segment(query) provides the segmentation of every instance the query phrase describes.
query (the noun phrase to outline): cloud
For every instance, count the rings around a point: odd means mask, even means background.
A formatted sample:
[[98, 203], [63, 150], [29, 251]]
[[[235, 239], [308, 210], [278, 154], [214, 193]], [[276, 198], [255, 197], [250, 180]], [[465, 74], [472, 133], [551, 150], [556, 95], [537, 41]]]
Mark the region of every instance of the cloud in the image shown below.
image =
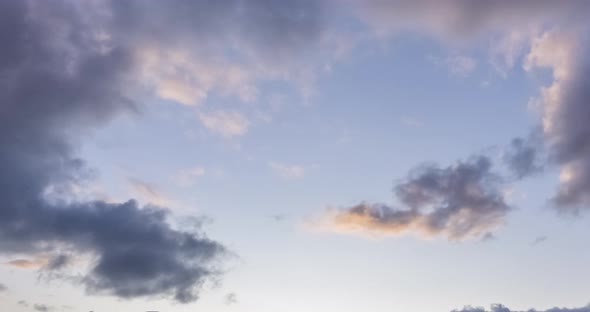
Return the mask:
[[[92, 255], [96, 260], [80, 281], [89, 293], [108, 294], [126, 298], [143, 297], [164, 297], [186, 302], [196, 300], [202, 285], [216, 274], [225, 248], [202, 233], [177, 230], [168, 222], [168, 210], [151, 207], [141, 207], [133, 200], [121, 203], [97, 200], [74, 200], [68, 193], [80, 187], [90, 171], [76, 153], [85, 136], [120, 114], [139, 112], [148, 97], [153, 96], [189, 105], [200, 105], [212, 92], [250, 102], [258, 96], [257, 83], [269, 80], [289, 81], [307, 88], [315, 73], [316, 55], [309, 51], [333, 51], [316, 48], [330, 43], [325, 34], [326, 11], [324, 3], [310, 0], [294, 1], [198, 1], [180, 0], [168, 1], [136, 0], [60, 1], [55, 3], [9, 0], [0, 2], [0, 36], [4, 44], [0, 56], [0, 172], [0, 196], [3, 204], [0, 208], [0, 249], [2, 254], [26, 254], [32, 257], [57, 247]], [[205, 127], [226, 137], [240, 136], [246, 133], [250, 125], [249, 119], [236, 111], [213, 111], [200, 113], [199, 118]], [[133, 183], [144, 195], [157, 193], [152, 187]], [[57, 191], [59, 196], [48, 198], [47, 194]]]
[[529, 27], [524, 29], [520, 28], [510, 30], [499, 36], [499, 38], [493, 41], [490, 46], [490, 54], [489, 61], [496, 71], [506, 78], [511, 70], [520, 62], [522, 57], [525, 53], [530, 44], [531, 39], [535, 36], [537, 29]]
[[[86, 134], [119, 114], [139, 110], [139, 105], [133, 98], [136, 82], [132, 74], [136, 65], [134, 40], [124, 42], [109, 36], [118, 35], [109, 31], [112, 25], [100, 25], [102, 11], [89, 10], [88, 6], [108, 3], [67, 1], [52, 3], [13, 0], [0, 2], [0, 34], [4, 47], [0, 53], [0, 108], [2, 112], [0, 126], [0, 197], [3, 203], [0, 209], [0, 252], [5, 255], [22, 254], [38, 255], [57, 248], [64, 248], [78, 253], [91, 255], [94, 260], [79, 281], [88, 293], [112, 295], [125, 298], [146, 297], [163, 297], [185, 302], [196, 300], [203, 283], [217, 275], [216, 267], [224, 253], [224, 247], [200, 233], [177, 230], [168, 221], [168, 212], [159, 208], [141, 207], [133, 200], [122, 203], [99, 201], [73, 201], [47, 198], [46, 194], [49, 189], [65, 189], [87, 178], [85, 162], [76, 156], [77, 145]], [[66, 265], [63, 257], [49, 263], [56, 269]]]
[[150, 50], [142, 50], [139, 57], [141, 61], [142, 78], [154, 88], [156, 95], [163, 99], [171, 100], [186, 105], [197, 105], [202, 103], [213, 90], [218, 91], [225, 95], [237, 97], [246, 102], [253, 101], [257, 96], [258, 92], [255, 84], [259, 74], [254, 69], [250, 70], [247, 65], [231, 64], [224, 60], [210, 60], [197, 57], [190, 51], [162, 51], [155, 47]]
[[457, 56], [452, 56], [446, 59], [445, 62], [449, 68], [452, 74], [465, 77], [472, 73], [475, 69], [477, 65], [477, 61], [470, 57], [466, 56], [456, 55]]
[[546, 310], [541, 310], [531, 309], [526, 311], [522, 311], [512, 310], [500, 304], [496, 304], [491, 306], [490, 310], [487, 310], [481, 307], [475, 307], [467, 306], [459, 310], [454, 310], [450, 312], [590, 312], [590, 305], [585, 307], [577, 308], [553, 308]]
[[446, 1], [428, 0], [411, 1], [403, 0], [370, 0], [361, 2], [349, 1], [362, 20], [369, 25], [380, 35], [386, 35], [402, 31], [416, 31], [449, 39], [468, 39], [484, 32], [510, 31], [516, 28], [524, 29], [532, 25], [539, 26], [549, 22], [560, 23], [564, 25], [583, 24], [589, 15], [590, 4], [583, 0], [575, 0], [564, 3], [551, 0], [540, 0], [508, 1], [496, 0], [475, 2], [462, 0], [450, 0]]
[[550, 68], [553, 74], [553, 81], [549, 86], [542, 88], [540, 97], [535, 102], [542, 110], [542, 128], [549, 155], [554, 163], [561, 167], [560, 185], [557, 194], [553, 197], [553, 201], [560, 211], [576, 213], [590, 206], [590, 126], [588, 122], [590, 115], [590, 109], [587, 104], [590, 100], [590, 58], [588, 58], [588, 43], [585, 37], [576, 32], [570, 31], [548, 31], [533, 40], [531, 49], [526, 58], [525, 69], [530, 71], [536, 68]]
[[544, 159], [540, 159], [540, 144], [532, 139], [515, 138], [511, 142], [504, 156], [504, 161], [508, 168], [518, 180], [540, 172], [543, 170], [543, 165]]
[[37, 269], [42, 267], [46, 265], [47, 263], [47, 259], [43, 257], [40, 257], [32, 260], [24, 259], [17, 259], [6, 262], [6, 264], [15, 267], [23, 269]]
[[304, 177], [306, 170], [303, 166], [299, 165], [289, 164], [291, 165], [274, 162], [269, 162], [269, 166], [275, 173], [284, 178], [295, 179]]
[[72, 260], [70, 256], [64, 254], [60, 254], [56, 256], [52, 258], [51, 258], [45, 267], [46, 270], [52, 271], [56, 270], [60, 270], [66, 267], [70, 264]]
[[[590, 205], [590, 136], [590, 128], [587, 121], [590, 115], [587, 103], [590, 98], [588, 88], [590, 84], [589, 31], [587, 21], [590, 16], [590, 2], [582, 0], [568, 1], [564, 3], [550, 0], [496, 1], [475, 2], [459, 0], [439, 1], [434, 0], [412, 1], [397, 1], [370, 0], [361, 2], [349, 1], [354, 13], [376, 33], [380, 36], [385, 37], [408, 31], [421, 33], [447, 41], [464, 43], [470, 41], [485, 39], [490, 41], [491, 64], [504, 75], [522, 59], [526, 70], [530, 72], [538, 68], [551, 69], [553, 80], [550, 85], [542, 88], [540, 96], [531, 102], [542, 114], [543, 144], [531, 143], [526, 139], [516, 139], [504, 159], [515, 178], [520, 179], [541, 171], [545, 167], [557, 165], [561, 169], [559, 188], [550, 201], [561, 212], [576, 214], [587, 210]], [[467, 63], [458, 59], [447, 62], [439, 59], [439, 63], [456, 64], [457, 73], [468, 73], [471, 66], [460, 66]], [[541, 156], [548, 156], [548, 160]]]
[[162, 207], [166, 207], [170, 208], [178, 206], [178, 203], [171, 199], [165, 196], [155, 184], [135, 178], [128, 178], [127, 180], [131, 186], [132, 192], [140, 201], [144, 201], [150, 204], [155, 205]]
[[[460, 0], [440, 1], [431, 0], [417, 1], [392, 1], [371, 0], [356, 3], [361, 19], [381, 35], [390, 35], [405, 31], [415, 31], [448, 40], [472, 40], [483, 33], [491, 39], [492, 64], [505, 75], [522, 57], [525, 70], [530, 72], [539, 68], [550, 69], [553, 75], [551, 84], [542, 88], [540, 96], [531, 103], [542, 112], [542, 121], [543, 144], [525, 139], [515, 139], [505, 158], [505, 162], [516, 178], [520, 179], [540, 171], [545, 166], [558, 165], [561, 171], [558, 190], [551, 200], [560, 212], [579, 213], [587, 210], [590, 205], [590, 130], [587, 121], [590, 115], [587, 103], [590, 98], [588, 91], [590, 73], [589, 42], [587, 21], [590, 16], [590, 2], [581, 0], [564, 3], [549, 0], [502, 1], [473, 2]], [[546, 147], [549, 160], [542, 158], [544, 151], [540, 146]]]
[[[103, 125], [119, 114], [139, 111], [146, 94], [188, 105], [199, 105], [213, 92], [252, 102], [258, 95], [257, 83], [267, 80], [287, 80], [306, 85], [315, 78], [313, 64], [326, 53], [332, 55], [326, 29], [331, 1], [295, 1], [198, 1], [104, 0], [83, 2], [67, 0], [49, 4], [42, 1], [7, 0], [0, 2], [0, 36], [3, 42], [0, 58], [0, 183], [0, 251], [4, 254], [42, 254], [59, 247], [94, 256], [89, 271], [84, 273], [81, 283], [89, 293], [109, 294], [125, 298], [146, 297], [164, 297], [186, 302], [196, 300], [203, 284], [215, 275], [225, 248], [200, 232], [178, 230], [168, 222], [168, 210], [140, 206], [132, 200], [126, 202], [50, 200], [46, 195], [50, 189], [68, 189], [86, 178], [88, 169], [76, 153], [86, 134]], [[411, 177], [396, 192], [405, 208], [378, 208], [350, 209], [349, 214], [361, 211], [379, 225], [408, 223], [420, 232], [457, 239], [481, 235], [495, 229], [508, 209], [495, 187], [489, 167], [484, 161], [460, 163], [448, 168], [430, 167]], [[556, 81], [543, 91], [540, 101], [544, 109], [543, 130], [550, 152], [562, 169], [562, 183], [554, 201], [559, 207], [588, 206], [590, 185], [587, 149], [586, 106], [588, 67], [584, 40], [549, 32], [534, 40], [526, 68], [551, 67]], [[590, 4], [586, 1], [493, 1], [473, 3], [466, 1], [379, 1], [358, 1], [365, 21], [384, 31], [396, 28], [412, 28], [452, 37], [465, 37], [489, 29], [507, 29], [548, 19], [561, 21], [569, 25], [586, 20]], [[225, 137], [243, 136], [251, 126], [249, 120], [240, 113], [229, 110], [199, 113], [199, 118], [205, 127]], [[286, 166], [287, 175], [299, 175], [299, 171]], [[447, 180], [459, 181], [458, 185], [444, 186]], [[388, 215], [387, 223], [380, 220], [381, 215]]]
[[547, 241], [548, 237], [543, 235], [544, 236], [539, 236], [535, 238], [535, 239], [532, 243], [532, 245], [537, 245], [543, 243]]
[[35, 257], [31, 259], [17, 259], [11, 260], [5, 263], [7, 265], [18, 268], [23, 269], [37, 269], [54, 270], [58, 270], [70, 264], [73, 260], [71, 256], [64, 254], [58, 254], [53, 256], [45, 255], [40, 255]]
[[237, 296], [236, 293], [228, 293], [225, 297], [225, 303], [226, 305], [230, 305], [237, 304], [238, 302]]
[[0, 284], [0, 293], [5, 292], [8, 290], [8, 287], [1, 283]]
[[33, 309], [40, 312], [48, 312], [54, 310], [54, 308], [50, 306], [43, 304], [34, 304]]
[[160, 197], [160, 196], [159, 192], [155, 186], [147, 182], [134, 178], [129, 178], [128, 180], [131, 185], [133, 186], [134, 190], [148, 197]]
[[197, 179], [205, 175], [206, 171], [203, 167], [198, 166], [192, 168], [183, 170], [177, 173], [174, 179], [178, 185], [185, 187], [192, 185]]
[[204, 127], [213, 132], [221, 135], [227, 138], [230, 138], [238, 136], [242, 136], [246, 134], [250, 126], [250, 121], [245, 116], [238, 112], [234, 111], [220, 110], [206, 113], [201, 111], [198, 116]]
[[456, 76], [465, 77], [469, 76], [477, 67], [477, 61], [473, 58], [468, 56], [460, 55], [454, 55], [445, 58], [431, 57], [430, 60], [436, 65], [442, 66], [446, 67], [451, 74]]
[[441, 236], [451, 240], [461, 240], [473, 238], [482, 238], [494, 232], [504, 221], [506, 215], [511, 209], [505, 201], [499, 189], [502, 180], [491, 171], [492, 163], [487, 157], [479, 156], [446, 168], [430, 165], [424, 166], [415, 170], [402, 182], [395, 186], [395, 194], [404, 208], [400, 209], [384, 204], [362, 203], [346, 209], [330, 211], [323, 221], [329, 230], [340, 232], [357, 232], [373, 234], [396, 235], [414, 233], [427, 237]]
[[110, 35], [120, 42], [133, 45], [136, 57], [140, 60], [139, 75], [159, 97], [188, 105], [200, 105], [212, 91], [222, 95], [235, 96], [244, 101], [252, 101], [258, 97], [257, 83], [262, 80], [287, 80], [303, 85], [307, 84], [306, 80], [314, 75], [314, 65], [309, 65], [315, 56], [308, 56], [310, 49], [326, 44], [325, 35], [327, 17], [326, 4], [310, 0], [288, 1], [265, 1], [261, 0], [247, 1], [224, 0], [215, 2], [179, 0], [161, 2], [134, 0], [121, 2], [109, 0], [103, 9], [111, 13], [106, 22], [111, 28]]
[[418, 119], [412, 117], [406, 116], [405, 116], [401, 118], [401, 120], [402, 124], [409, 127], [420, 128], [424, 127], [424, 122]]
[[[590, 3], [583, 0], [576, 0], [564, 2], [549, 0], [535, 0], [505, 1], [499, 0], [483, 1], [448, 0], [444, 1], [430, 0], [409, 1], [405, 0], [380, 0], [352, 1], [347, 1], [352, 15], [358, 18], [380, 38], [386, 38], [405, 32], [416, 32], [448, 42], [459, 43], [459, 47], [466, 47], [465, 43], [486, 39], [489, 43], [490, 63], [504, 78], [517, 63], [526, 51], [535, 35], [549, 27], [559, 27], [563, 29], [573, 29], [584, 27], [590, 15]], [[464, 62], [459, 58], [455, 58], [457, 73], [462, 73], [461, 68], [470, 68], [469, 62]], [[441, 58], [440, 63], [445, 63]], [[453, 59], [449, 58], [451, 64]]]
[[271, 219], [276, 222], [280, 222], [285, 221], [288, 217], [287, 215], [278, 213], [280, 214], [274, 214], [270, 216]]

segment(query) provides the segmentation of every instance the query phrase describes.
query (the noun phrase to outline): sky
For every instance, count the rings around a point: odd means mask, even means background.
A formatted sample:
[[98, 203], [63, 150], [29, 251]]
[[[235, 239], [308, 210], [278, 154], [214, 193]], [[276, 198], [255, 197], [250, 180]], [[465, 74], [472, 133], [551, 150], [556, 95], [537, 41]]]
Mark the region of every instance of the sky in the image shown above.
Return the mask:
[[590, 248], [590, 81], [590, 2], [583, 0], [468, 1], [464, 0], [218, 0], [0, 0], [0, 267], [0, 312], [58, 311], [360, 312], [590, 312]]

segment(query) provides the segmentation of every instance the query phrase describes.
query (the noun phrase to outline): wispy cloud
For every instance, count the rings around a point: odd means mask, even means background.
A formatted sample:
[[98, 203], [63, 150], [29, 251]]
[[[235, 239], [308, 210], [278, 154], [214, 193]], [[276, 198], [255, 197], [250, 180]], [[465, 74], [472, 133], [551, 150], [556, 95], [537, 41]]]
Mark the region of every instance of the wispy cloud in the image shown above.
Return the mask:
[[229, 293], [225, 296], [225, 300], [224, 300], [226, 305], [233, 305], [238, 303], [238, 301], [237, 294], [232, 292], [233, 293]]
[[473, 58], [468, 56], [460, 55], [454, 55], [443, 58], [431, 56], [429, 59], [436, 65], [445, 67], [452, 75], [463, 77], [467, 77], [476, 69], [477, 65], [477, 61]]
[[147, 203], [169, 208], [173, 207], [178, 206], [176, 202], [164, 195], [160, 188], [154, 184], [137, 178], [129, 177], [131, 178], [126, 179], [131, 187], [132, 192], [137, 199]]
[[177, 173], [174, 178], [175, 182], [180, 186], [185, 187], [193, 185], [197, 179], [205, 175], [206, 171], [204, 167], [198, 166], [182, 170]]
[[296, 179], [304, 177], [306, 173], [306, 169], [303, 165], [290, 164], [286, 164], [275, 162], [269, 162], [269, 166], [275, 173], [281, 177], [289, 179]]
[[48, 271], [54, 271], [59, 270], [69, 265], [73, 262], [72, 256], [65, 254], [42, 254], [30, 259], [25, 259], [23, 258], [11, 260], [5, 263], [7, 265], [18, 268], [23, 269], [36, 269], [34, 270], [42, 269]]
[[44, 266], [48, 263], [49, 259], [47, 258], [36, 258], [31, 260], [29, 259], [16, 259], [6, 262], [7, 265], [23, 269], [38, 269]]
[[543, 243], [547, 241], [548, 237], [544, 235], [543, 236], [539, 236], [535, 238], [531, 244], [534, 245], [538, 245]]
[[231, 138], [245, 135], [247, 133], [250, 126], [250, 121], [242, 114], [236, 111], [218, 110], [219, 111], [205, 112], [199, 112], [198, 115], [199, 119], [205, 128], [215, 133], [227, 138]]
[[425, 127], [424, 126], [424, 122], [416, 118], [408, 116], [405, 116], [401, 118], [401, 120], [402, 124], [408, 127], [419, 128]]

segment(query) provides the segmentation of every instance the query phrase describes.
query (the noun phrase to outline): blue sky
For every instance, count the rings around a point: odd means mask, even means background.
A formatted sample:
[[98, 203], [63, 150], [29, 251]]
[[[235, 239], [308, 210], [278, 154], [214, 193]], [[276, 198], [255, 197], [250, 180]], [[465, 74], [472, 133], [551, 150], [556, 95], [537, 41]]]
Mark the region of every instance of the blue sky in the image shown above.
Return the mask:
[[[470, 3], [462, 1], [293, 1], [223, 1], [218, 4], [184, 1], [129, 1], [128, 5], [107, 1], [77, 3], [66, 0], [53, 5], [36, 1], [6, 1], [5, 9], [24, 21], [0, 23], [8, 47], [28, 38], [42, 48], [13, 54], [0, 52], [0, 58], [19, 60], [0, 64], [0, 73], [11, 83], [0, 85], [3, 127], [1, 163], [5, 221], [0, 224], [0, 310], [13, 311], [327, 311], [483, 312], [538, 311], [587, 311], [589, 264], [590, 153], [588, 149], [588, 78], [586, 2], [531, 1]], [[105, 75], [82, 71], [91, 56], [104, 61]], [[109, 241], [110, 222], [125, 235], [119, 244]], [[47, 89], [20, 77], [41, 76]], [[15, 96], [11, 85], [40, 96]], [[528, 149], [518, 150], [510, 142], [519, 137]], [[129, 55], [120, 65], [114, 51], [120, 49]], [[169, 211], [165, 217], [150, 217], [150, 211]], [[47, 75], [42, 55], [50, 55]], [[195, 277], [188, 285], [181, 278], [187, 274]], [[128, 275], [143, 267], [145, 275]], [[54, 31], [53, 37], [43, 37], [43, 31]], [[503, 304], [512, 310], [502, 310], [492, 304]], [[65, 224], [77, 220], [87, 227]], [[194, 245], [181, 243], [192, 236]], [[61, 254], [65, 264], [54, 264]], [[35, 214], [53, 220], [47, 224]], [[154, 260], [133, 256], [154, 255]]]

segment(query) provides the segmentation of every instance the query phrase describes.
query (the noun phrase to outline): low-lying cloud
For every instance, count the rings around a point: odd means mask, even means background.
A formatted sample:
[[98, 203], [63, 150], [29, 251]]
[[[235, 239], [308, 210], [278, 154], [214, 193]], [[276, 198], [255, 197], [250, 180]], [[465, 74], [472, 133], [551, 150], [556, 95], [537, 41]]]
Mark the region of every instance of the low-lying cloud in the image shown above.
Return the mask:
[[544, 310], [530, 309], [526, 311], [514, 310], [510, 309], [503, 305], [499, 304], [496, 304], [491, 306], [490, 310], [480, 307], [474, 307], [468, 306], [463, 308], [459, 310], [454, 310], [450, 312], [590, 312], [590, 305], [584, 307], [578, 308], [557, 308], [557, 307]]

